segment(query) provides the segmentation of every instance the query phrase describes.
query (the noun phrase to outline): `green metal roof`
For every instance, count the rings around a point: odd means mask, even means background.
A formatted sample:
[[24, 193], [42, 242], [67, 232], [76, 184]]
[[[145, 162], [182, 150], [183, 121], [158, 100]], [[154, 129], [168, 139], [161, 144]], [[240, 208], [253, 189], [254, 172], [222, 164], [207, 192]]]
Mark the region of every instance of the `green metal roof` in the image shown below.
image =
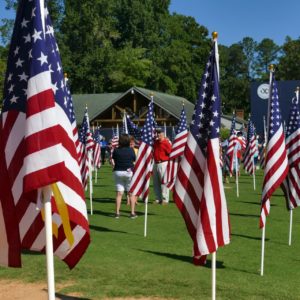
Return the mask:
[[87, 104], [89, 115], [90, 120], [92, 120], [98, 116], [101, 113], [107, 109], [119, 98], [122, 93], [106, 93], [102, 94], [78, 94], [73, 95], [73, 101], [75, 113], [77, 124], [81, 124], [83, 119], [85, 108]]
[[[129, 93], [135, 92], [140, 94], [146, 98], [150, 101], [152, 95], [153, 95], [154, 103], [155, 104], [163, 109], [173, 116], [179, 119], [182, 107], [182, 103], [184, 102], [187, 118], [188, 125], [192, 118], [193, 113], [194, 109], [194, 104], [182, 97], [177, 96], [159, 92], [139, 87], [133, 87], [122, 93], [115, 93], [93, 94], [83, 94], [73, 95], [73, 99], [76, 118], [77, 124], [81, 124], [83, 118], [85, 107], [87, 104], [89, 115], [90, 121], [92, 121], [96, 118], [102, 113], [113, 105], [119, 101]], [[222, 125], [230, 129], [230, 127], [232, 116], [222, 115]], [[236, 122], [240, 124], [248, 122], [243, 120], [237, 118]]]

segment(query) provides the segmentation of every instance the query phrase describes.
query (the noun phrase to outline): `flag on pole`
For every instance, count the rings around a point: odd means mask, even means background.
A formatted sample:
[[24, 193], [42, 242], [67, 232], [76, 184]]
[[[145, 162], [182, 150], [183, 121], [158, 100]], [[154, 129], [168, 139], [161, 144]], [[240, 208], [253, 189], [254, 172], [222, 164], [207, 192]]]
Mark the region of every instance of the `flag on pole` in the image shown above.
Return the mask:
[[246, 150], [244, 154], [243, 160], [244, 168], [246, 171], [248, 173], [252, 175], [255, 172], [254, 167], [254, 156], [257, 150], [256, 139], [256, 137], [254, 133], [254, 129], [253, 122], [250, 120], [249, 119], [248, 126]]
[[94, 132], [93, 138], [94, 142], [93, 155], [94, 153], [93, 158], [94, 168], [100, 168], [101, 164], [101, 145], [100, 147], [101, 140], [100, 131], [98, 125], [96, 129]]
[[136, 162], [134, 168], [132, 180], [131, 179], [130, 191], [133, 195], [141, 197], [146, 202], [149, 192], [150, 179], [153, 166], [153, 148], [154, 138], [153, 134], [154, 130], [153, 123], [154, 125], [154, 112], [153, 98], [152, 96], [148, 107], [148, 111], [142, 133], [140, 147], [137, 156]]
[[124, 111], [122, 123], [123, 127], [122, 128], [122, 133], [124, 134], [128, 134], [129, 132], [127, 122], [127, 116], [126, 111]]
[[4, 100], [0, 126], [0, 179], [1, 183], [0, 196], [0, 220], [1, 226], [0, 235], [0, 264], [10, 266], [21, 266], [21, 249], [29, 249], [35, 251], [44, 251], [46, 242], [43, 209], [39, 209], [42, 205], [42, 189], [48, 187], [52, 188], [52, 219], [55, 237], [53, 237], [54, 254], [67, 263], [70, 268], [74, 267], [84, 253], [89, 244], [90, 239], [86, 208], [73, 132], [75, 118], [73, 108], [64, 79], [57, 45], [54, 37], [54, 33], [47, 8], [41, 7], [39, 1], [20, 0], [19, 4], [10, 48], [4, 90]]
[[237, 141], [236, 130], [235, 131], [236, 117], [234, 112], [233, 114], [231, 126], [230, 133], [227, 150], [227, 155], [228, 159], [226, 159], [226, 161], [230, 175], [231, 176], [233, 175], [234, 165], [234, 161], [235, 149]]
[[286, 146], [288, 158], [289, 170], [286, 180], [287, 196], [288, 194], [287, 201], [288, 199], [287, 205], [288, 209], [292, 209], [298, 207], [300, 204], [300, 118], [298, 94], [299, 92], [297, 89], [296, 96], [292, 101], [286, 135]]
[[136, 124], [133, 123], [133, 122], [127, 114], [126, 116], [127, 120], [125, 121], [127, 121], [127, 125], [129, 134], [133, 136], [137, 141], [140, 141], [141, 139], [141, 131]]
[[179, 123], [177, 127], [177, 130], [175, 138], [173, 141], [171, 153], [170, 153], [167, 167], [162, 181], [169, 189], [173, 189], [177, 174], [178, 166], [182, 157], [186, 143], [188, 134], [187, 125], [186, 115], [185, 111], [184, 106], [183, 106], [180, 117]]
[[264, 173], [264, 178], [262, 192], [261, 209], [260, 224], [260, 228], [264, 227], [266, 222], [266, 218], [269, 214], [270, 210], [270, 198], [275, 190], [281, 185], [288, 173], [288, 162], [285, 141], [281, 116], [279, 106], [279, 101], [277, 85], [275, 78], [274, 71], [271, 71], [269, 108], [268, 115], [268, 126], [267, 130], [268, 138], [268, 142], [266, 148], [265, 166]]
[[207, 255], [216, 251], [218, 247], [228, 244], [230, 241], [229, 219], [223, 185], [220, 164], [219, 133], [221, 124], [220, 119], [220, 100], [219, 87], [217, 42], [215, 40], [202, 79], [198, 98], [191, 123], [187, 141], [183, 156], [178, 171], [177, 177], [174, 188], [173, 198], [183, 217], [190, 235], [194, 243], [194, 264], [204, 264]]

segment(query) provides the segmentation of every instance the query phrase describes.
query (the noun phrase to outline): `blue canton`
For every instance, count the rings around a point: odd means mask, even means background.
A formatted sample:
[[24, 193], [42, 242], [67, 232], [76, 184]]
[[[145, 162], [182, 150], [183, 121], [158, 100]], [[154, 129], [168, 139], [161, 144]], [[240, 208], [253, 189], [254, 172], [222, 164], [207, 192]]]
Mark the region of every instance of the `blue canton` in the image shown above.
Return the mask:
[[202, 150], [203, 154], [206, 155], [207, 144], [209, 139], [219, 138], [220, 124], [220, 100], [218, 78], [217, 64], [215, 56], [215, 50], [212, 50], [209, 57], [202, 79], [198, 98], [190, 127], [190, 131], [195, 139]]
[[290, 112], [289, 118], [286, 135], [287, 135], [287, 137], [291, 135], [300, 128], [300, 114], [298, 106], [299, 105], [297, 100], [295, 97], [292, 101], [292, 104]]
[[275, 78], [274, 72], [272, 72], [271, 75], [271, 93], [270, 114], [270, 122], [269, 127], [268, 140], [270, 140], [275, 134], [279, 129], [282, 123], [280, 111], [279, 106], [279, 101], [277, 85]]
[[153, 127], [154, 121], [154, 114], [153, 109], [154, 111], [153, 104], [153, 99], [152, 99], [149, 104], [148, 108], [148, 112], [147, 114], [145, 123], [143, 127], [141, 139], [142, 141], [150, 146], [153, 146], [154, 140], [154, 125]]
[[183, 106], [181, 113], [179, 123], [177, 128], [176, 133], [177, 134], [185, 130], [187, 130], [187, 122], [186, 115], [184, 107]]

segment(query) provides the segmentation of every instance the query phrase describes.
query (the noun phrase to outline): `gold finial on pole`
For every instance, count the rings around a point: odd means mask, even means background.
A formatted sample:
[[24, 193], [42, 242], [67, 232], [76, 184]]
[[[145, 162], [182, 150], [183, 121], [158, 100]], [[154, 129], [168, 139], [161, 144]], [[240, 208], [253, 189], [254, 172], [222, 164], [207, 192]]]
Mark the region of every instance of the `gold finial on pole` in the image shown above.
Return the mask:
[[183, 107], [185, 104], [185, 100], [183, 98], [182, 103]]
[[274, 72], [275, 68], [276, 67], [272, 64], [269, 65], [269, 70], [270, 72]]
[[299, 86], [297, 86], [296, 91], [297, 92], [299, 92], [300, 88]]
[[68, 74], [66, 73], [64, 73], [64, 78], [67, 78], [68, 76]]
[[212, 36], [214, 40], [218, 38], [218, 32], [214, 31], [213, 33], [212, 31]]

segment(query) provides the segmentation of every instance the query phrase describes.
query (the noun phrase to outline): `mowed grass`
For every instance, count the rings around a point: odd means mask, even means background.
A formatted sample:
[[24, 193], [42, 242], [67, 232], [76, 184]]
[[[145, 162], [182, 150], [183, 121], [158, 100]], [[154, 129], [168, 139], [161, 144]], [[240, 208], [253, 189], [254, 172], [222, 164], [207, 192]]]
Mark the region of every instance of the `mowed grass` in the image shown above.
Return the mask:
[[[183, 220], [173, 201], [167, 206], [148, 204], [148, 236], [144, 238], [144, 206], [142, 202], [137, 208], [138, 218], [134, 220], [129, 219], [129, 209], [124, 198], [120, 219], [114, 219], [114, 190], [111, 167], [104, 165], [98, 174], [98, 182], [95, 186], [94, 203], [94, 216], [89, 216], [92, 241], [86, 253], [77, 266], [71, 272], [63, 262], [55, 258], [55, 271], [56, 283], [67, 286], [57, 291], [61, 294], [75, 293], [81, 294], [83, 299], [95, 299], [121, 297], [152, 297], [182, 299], [211, 299], [211, 282], [210, 255], [208, 259], [208, 265], [204, 267], [197, 267], [192, 264], [192, 242], [188, 234]], [[217, 299], [300, 299], [300, 212], [296, 209], [294, 213], [293, 236], [292, 246], [288, 246], [289, 217], [281, 191], [277, 191], [271, 200], [271, 213], [267, 220], [265, 258], [265, 275], [260, 277], [261, 233], [258, 227], [259, 221], [261, 186], [263, 175], [260, 170], [257, 175], [257, 191], [253, 190], [252, 178], [243, 173], [240, 178], [240, 198], [236, 197], [235, 181], [225, 185], [225, 189], [231, 222], [232, 240], [228, 246], [220, 248], [217, 253]], [[28, 253], [23, 255], [23, 269], [0, 268], [0, 278], [33, 282], [46, 281], [45, 255]], [[150, 203], [154, 199], [151, 187]], [[87, 205], [89, 209], [89, 199]]]

